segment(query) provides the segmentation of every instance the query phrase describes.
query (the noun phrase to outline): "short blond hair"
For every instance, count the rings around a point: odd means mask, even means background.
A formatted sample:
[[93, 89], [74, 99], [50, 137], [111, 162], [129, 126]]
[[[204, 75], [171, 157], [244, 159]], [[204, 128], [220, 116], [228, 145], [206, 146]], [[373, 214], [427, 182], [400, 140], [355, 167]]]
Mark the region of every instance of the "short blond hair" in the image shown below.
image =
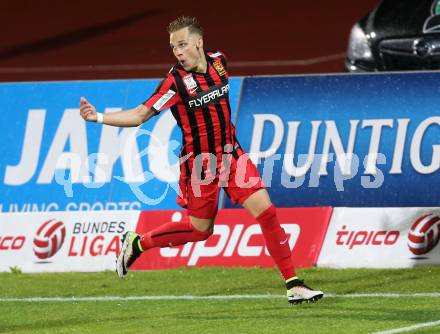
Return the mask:
[[203, 36], [203, 29], [200, 24], [198, 20], [194, 17], [182, 16], [169, 23], [167, 30], [170, 34], [187, 27], [189, 28], [190, 33], [196, 33], [200, 35], [201, 36]]

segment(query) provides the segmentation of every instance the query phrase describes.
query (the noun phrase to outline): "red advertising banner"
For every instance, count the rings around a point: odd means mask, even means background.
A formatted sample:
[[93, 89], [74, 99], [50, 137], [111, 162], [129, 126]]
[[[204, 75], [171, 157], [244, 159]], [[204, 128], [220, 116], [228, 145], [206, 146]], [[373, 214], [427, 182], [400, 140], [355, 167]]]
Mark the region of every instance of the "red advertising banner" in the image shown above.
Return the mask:
[[[131, 267], [136, 270], [163, 269], [187, 266], [221, 266], [232, 267], [236, 266], [249, 267], [254, 266], [273, 267], [274, 263], [265, 246], [264, 239], [258, 222], [245, 209], [220, 209], [215, 222], [213, 235], [207, 240], [175, 247], [148, 250]], [[276, 210], [280, 222], [289, 238], [289, 245], [292, 250], [295, 267], [310, 267], [316, 264], [326, 233], [332, 211], [331, 207], [311, 207], [309, 208], [281, 208]], [[160, 210], [162, 211], [143, 211], [140, 215], [136, 231], [140, 233], [144, 233], [163, 223], [171, 221], [180, 221], [187, 218], [184, 211]]]

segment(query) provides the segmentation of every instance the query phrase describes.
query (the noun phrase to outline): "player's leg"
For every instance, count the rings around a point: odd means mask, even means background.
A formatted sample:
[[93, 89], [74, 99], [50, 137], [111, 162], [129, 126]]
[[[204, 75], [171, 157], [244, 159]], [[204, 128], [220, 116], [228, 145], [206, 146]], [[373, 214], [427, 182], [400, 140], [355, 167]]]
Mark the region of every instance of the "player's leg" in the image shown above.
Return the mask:
[[140, 235], [132, 231], [124, 233], [121, 250], [117, 258], [116, 266], [116, 270], [120, 278], [125, 276], [129, 268], [140, 255], [146, 250], [157, 247], [167, 247], [183, 245], [188, 242], [195, 242], [205, 240], [213, 233], [213, 225], [217, 211], [219, 190], [217, 182], [208, 184], [198, 185], [193, 188], [190, 183], [185, 192], [186, 196], [186, 204], [188, 208], [189, 219], [183, 220], [180, 222], [168, 222], [163, 224], [152, 230]]
[[212, 234], [212, 227], [214, 218], [208, 219], [200, 219], [190, 216], [189, 219], [178, 222], [167, 222], [148, 232], [139, 235], [135, 232], [131, 231], [127, 232], [123, 235], [121, 251], [117, 259], [117, 272], [120, 277], [125, 276], [129, 268], [140, 255], [145, 251], [157, 247], [170, 247], [182, 245], [188, 242], [195, 242], [205, 240]]
[[313, 290], [306, 286], [296, 275], [293, 264], [291, 251], [288, 242], [288, 238], [277, 217], [275, 208], [255, 166], [244, 153], [238, 159], [234, 159], [231, 164], [228, 186], [225, 190], [232, 201], [240, 203], [258, 222], [260, 226], [269, 252], [283, 277], [286, 284], [288, 300], [292, 303], [296, 303], [304, 301], [315, 301], [323, 296], [323, 292]]
[[266, 189], [259, 189], [251, 195], [243, 202], [243, 206], [253, 215], [260, 224], [268, 250], [274, 260], [284, 279], [286, 284], [288, 301], [293, 304], [300, 303], [304, 301], [313, 302], [323, 297], [322, 291], [314, 290], [303, 283], [295, 274], [292, 258], [292, 253], [289, 246], [288, 238], [278, 220], [275, 207], [271, 202]]
[[297, 276], [296, 275], [293, 265], [291, 251], [288, 242], [288, 238], [283, 228], [281, 227], [276, 214], [276, 208], [271, 202], [267, 191], [264, 187], [250, 194], [242, 204], [245, 209], [257, 220], [260, 226], [269, 252], [276, 264], [285, 281], [287, 281]]

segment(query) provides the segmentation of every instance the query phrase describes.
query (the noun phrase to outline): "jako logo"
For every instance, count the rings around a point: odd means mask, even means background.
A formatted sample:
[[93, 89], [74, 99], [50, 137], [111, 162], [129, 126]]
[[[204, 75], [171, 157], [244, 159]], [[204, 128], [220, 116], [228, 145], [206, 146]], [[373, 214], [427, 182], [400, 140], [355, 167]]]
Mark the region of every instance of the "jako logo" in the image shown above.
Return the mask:
[[431, 213], [418, 218], [412, 226], [409, 232], [408, 237], [408, 245], [409, 249], [413, 254], [417, 255], [421, 255], [427, 253], [431, 250], [438, 244], [440, 235], [440, 217], [435, 215]]
[[52, 220], [47, 221], [38, 229], [37, 234], [34, 239], [34, 247], [33, 249], [36, 256], [41, 259], [46, 259], [54, 256], [63, 244], [65, 237], [66, 233], [66, 229], [63, 222], [52, 219]]

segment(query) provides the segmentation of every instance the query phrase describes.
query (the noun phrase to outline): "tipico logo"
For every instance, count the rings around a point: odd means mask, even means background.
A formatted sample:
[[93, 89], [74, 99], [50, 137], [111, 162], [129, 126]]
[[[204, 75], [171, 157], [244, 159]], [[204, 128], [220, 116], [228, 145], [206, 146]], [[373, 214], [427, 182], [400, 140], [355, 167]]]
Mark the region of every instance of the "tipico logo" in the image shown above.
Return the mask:
[[64, 242], [66, 233], [66, 229], [63, 222], [53, 219], [47, 221], [40, 226], [34, 239], [34, 247], [33, 249], [36, 256], [41, 259], [46, 259], [51, 257], [55, 255], [62, 246]]
[[416, 255], [420, 255], [425, 254], [432, 250], [438, 243], [440, 238], [440, 217], [432, 213], [421, 216], [415, 221], [410, 230], [408, 236], [408, 245], [409, 249], [412, 253]]

